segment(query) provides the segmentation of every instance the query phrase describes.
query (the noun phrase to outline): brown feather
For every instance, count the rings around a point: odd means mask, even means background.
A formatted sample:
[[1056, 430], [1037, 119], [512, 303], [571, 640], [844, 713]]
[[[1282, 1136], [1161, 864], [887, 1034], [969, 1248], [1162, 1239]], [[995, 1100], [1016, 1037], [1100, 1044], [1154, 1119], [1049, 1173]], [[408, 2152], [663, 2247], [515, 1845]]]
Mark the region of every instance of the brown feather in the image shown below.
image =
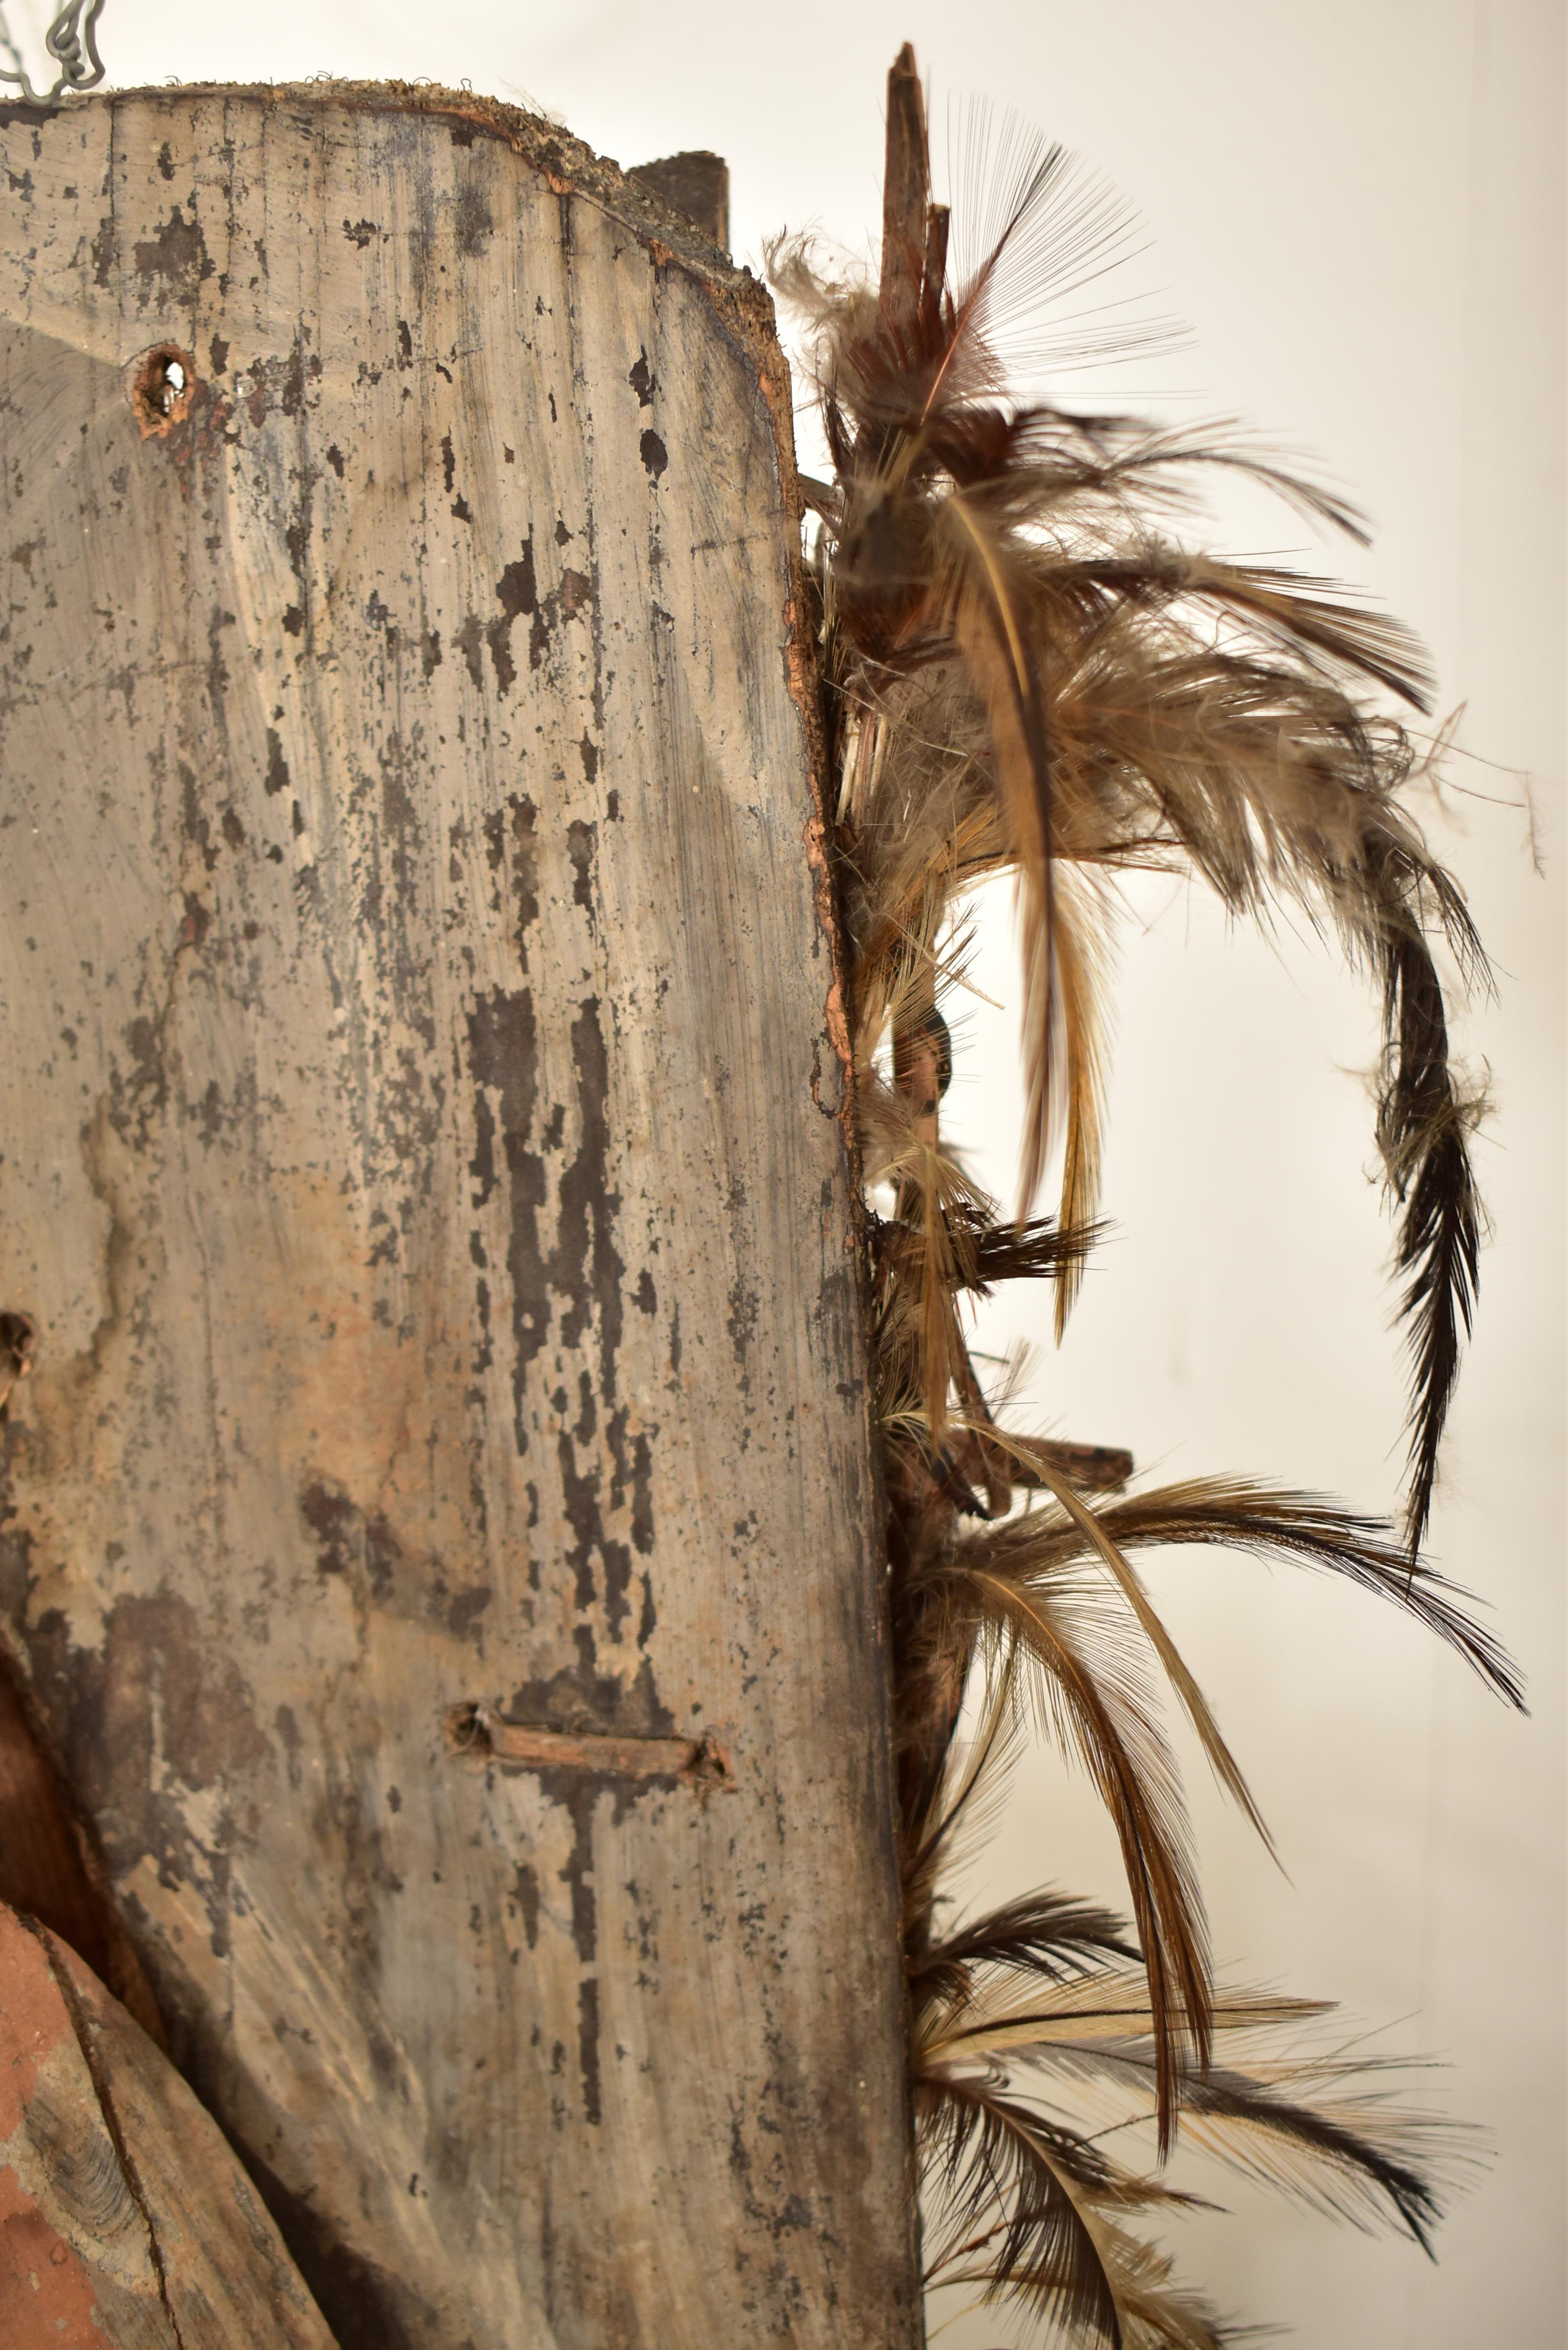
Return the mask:
[[[1512, 1666], [1417, 1557], [1474, 1292], [1482, 1222], [1468, 1150], [1480, 1100], [1454, 1073], [1434, 941], [1445, 942], [1467, 984], [1486, 968], [1457, 886], [1432, 858], [1398, 794], [1423, 768], [1407, 734], [1366, 695], [1427, 707], [1431, 680], [1408, 632], [1317, 578], [1193, 552], [1169, 534], [1203, 469], [1246, 472], [1314, 521], [1366, 540], [1351, 507], [1231, 431], [1178, 430], [1007, 400], [1007, 366], [1052, 300], [1098, 271], [1125, 222], [1060, 151], [1008, 125], [990, 148], [979, 207], [932, 205], [923, 95], [907, 44], [890, 72], [880, 275], [825, 272], [805, 243], [774, 246], [769, 272], [811, 332], [834, 480], [805, 484], [836, 804], [859, 1135], [866, 1180], [891, 1186], [893, 1215], [870, 1221], [875, 1394], [886, 1483], [906, 1959], [915, 2014], [919, 2136], [938, 2208], [934, 2273], [1004, 2293], [1082, 2337], [1137, 2350], [1215, 2350], [1227, 2333], [1123, 2220], [1174, 2198], [1019, 2089], [1018, 2071], [1147, 2104], [1163, 2157], [1182, 2115], [1199, 2147], [1359, 2222], [1390, 2213], [1424, 2244], [1437, 2205], [1414, 2153], [1421, 2132], [1352, 2090], [1367, 2066], [1210, 2063], [1212, 2042], [1291, 2025], [1307, 2003], [1214, 1991], [1179, 1782], [1148, 1683], [1158, 1662], [1224, 1783], [1262, 1830], [1243, 1777], [1128, 1557], [1149, 1542], [1220, 1542], [1345, 1573], [1414, 1612], [1517, 1704]], [[1104, 1100], [1108, 876], [1133, 868], [1199, 874], [1232, 912], [1265, 924], [1297, 908], [1378, 983], [1385, 1024], [1376, 1134], [1400, 1226], [1396, 1253], [1412, 1367], [1408, 1544], [1311, 1498], [1210, 1480], [1089, 1508], [1079, 1490], [1125, 1484], [1129, 1455], [1001, 1428], [964, 1343], [962, 1304], [1003, 1279], [1053, 1277], [1059, 1336], [1092, 1239]], [[939, 1877], [1000, 1788], [1024, 1700], [1098, 1787], [1121, 1844], [1143, 1963], [1098, 1907], [1040, 1893], [940, 1932]], [[938, 999], [965, 983], [967, 893], [1003, 871], [1019, 887], [1025, 1109], [1021, 1221], [1006, 1225], [940, 1132], [951, 1045]], [[1060, 1224], [1023, 1219], [1057, 1148], [1064, 1162]], [[954, 1759], [964, 1693], [986, 1676], [979, 1736]], [[1014, 1491], [1045, 1488], [1055, 1506], [1008, 1517]], [[1072, 322], [1054, 338], [1058, 364], [1088, 346]], [[1100, 354], [1137, 338], [1111, 329]]]

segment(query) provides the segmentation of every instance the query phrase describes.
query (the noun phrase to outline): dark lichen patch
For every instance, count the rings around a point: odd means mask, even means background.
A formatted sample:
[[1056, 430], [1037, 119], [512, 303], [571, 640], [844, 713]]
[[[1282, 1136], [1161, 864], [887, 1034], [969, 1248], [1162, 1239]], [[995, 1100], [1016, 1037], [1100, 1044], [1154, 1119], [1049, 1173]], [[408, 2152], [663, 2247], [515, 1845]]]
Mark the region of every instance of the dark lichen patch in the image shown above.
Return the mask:
[[228, 1955], [232, 1843], [235, 1834], [232, 1804], [225, 1804], [199, 1841], [185, 1818], [180, 1792], [221, 1788], [230, 1793], [271, 1758], [274, 1749], [251, 1711], [250, 1691], [233, 1657], [214, 1650], [193, 1607], [161, 1584], [151, 1593], [123, 1596], [109, 1609], [98, 1646], [78, 1648], [60, 1610], [46, 1610], [28, 1637], [32, 1685], [44, 1715], [56, 1728], [67, 1778], [85, 1814], [99, 1822], [108, 1866], [121, 1879], [150, 1856], [163, 1885], [192, 1888], [206, 1912], [210, 1948], [216, 1958]]
[[377, 1604], [385, 1604], [392, 1597], [402, 1561], [402, 1549], [382, 1513], [368, 1513], [340, 1488], [319, 1479], [304, 1489], [299, 1495], [300, 1513], [316, 1544], [317, 1573], [324, 1579], [343, 1576]]
[[[675, 1717], [658, 1697], [650, 1663], [645, 1656], [631, 1680], [599, 1672], [593, 1637], [587, 1627], [578, 1627], [574, 1636], [577, 1661], [548, 1677], [526, 1680], [517, 1686], [505, 1711], [511, 1720], [568, 1732], [670, 1739], [679, 1734]], [[542, 1773], [550, 1788], [556, 1783], [582, 1784], [580, 1774]]]
[[126, 1062], [112, 1054], [109, 1064], [109, 1122], [119, 1136], [144, 1143], [167, 1106], [170, 1090], [161, 1024], [142, 1014], [130, 1022], [122, 1034]]
[[624, 1407], [609, 1415], [607, 1430], [614, 1463], [609, 1501], [613, 1511], [626, 1508], [629, 1498], [632, 1544], [639, 1555], [650, 1555], [654, 1542], [652, 1499], [652, 1454], [649, 1430], [639, 1430], [628, 1441], [629, 1411]]
[[483, 625], [476, 615], [469, 614], [454, 633], [453, 640], [463, 657], [470, 681], [476, 690], [482, 690], [483, 685], [483, 650], [484, 633]]
[[459, 1638], [466, 1638], [474, 1633], [480, 1619], [493, 1599], [492, 1586], [484, 1586], [452, 1594], [446, 1594], [443, 1587], [437, 1595], [441, 1618], [447, 1629]]
[[[533, 616], [537, 629], [539, 619], [533, 537], [531, 532], [518, 558], [505, 567], [494, 587], [501, 613], [486, 624], [485, 635], [491, 652], [499, 693], [504, 694], [515, 680], [516, 671], [511, 650], [511, 630], [519, 617]], [[537, 667], [537, 660], [531, 646], [531, 665]]]
[[[494, 1142], [498, 1132], [508, 1177], [510, 1216], [507, 1259], [513, 1295], [514, 1436], [519, 1454], [528, 1450], [527, 1369], [542, 1346], [553, 1318], [552, 1282], [539, 1247], [537, 1220], [547, 1193], [544, 1160], [530, 1146], [537, 1086], [537, 1033], [532, 994], [526, 991], [494, 991], [476, 1000], [468, 1018], [469, 1066], [477, 1088], [475, 1119], [476, 1149], [469, 1169], [474, 1179], [476, 1205], [487, 1200], [495, 1184]], [[496, 1097], [493, 1110], [484, 1096]]]
[[169, 218], [150, 239], [139, 241], [133, 248], [133, 275], [143, 282], [142, 304], [153, 298], [190, 298], [202, 282], [213, 274], [214, 265], [207, 253], [202, 229], [193, 215], [188, 221], [181, 205], [175, 204]]
[[453, 218], [459, 249], [465, 255], [476, 257], [483, 254], [493, 234], [493, 221], [483, 188], [472, 180], [462, 182], [457, 190]]
[[496, 584], [496, 597], [504, 617], [510, 620], [524, 615], [531, 615], [536, 608], [536, 588], [533, 538], [530, 533], [519, 558], [506, 566]]
[[522, 1921], [527, 1947], [532, 1950], [537, 1944], [540, 1907], [540, 1887], [536, 1873], [530, 1864], [521, 1863], [515, 1867], [514, 1898]]
[[[185, 1116], [196, 1130], [203, 1149], [209, 1150], [218, 1143], [235, 1121], [239, 1103], [226, 1103], [217, 1080], [212, 1078], [196, 1102], [187, 1103]], [[249, 1082], [254, 1089], [254, 1078]]]
[[[320, 378], [323, 364], [317, 355], [306, 353], [303, 336], [296, 336], [286, 354], [255, 359], [249, 369], [250, 389], [244, 396], [244, 408], [252, 424], [259, 428], [275, 411], [292, 420], [305, 411], [308, 382]], [[291, 560], [297, 574], [299, 564], [291, 546]]]
[[[466, 615], [454, 638], [464, 653], [472, 683], [481, 688], [483, 682], [480, 647], [488, 645], [498, 694], [505, 696], [517, 680], [517, 658], [513, 648], [513, 631], [517, 619], [529, 619], [528, 660], [530, 670], [537, 671], [544, 662], [554, 628], [593, 611], [598, 597], [597, 576], [569, 568], [562, 572], [559, 587], [540, 596], [534, 539], [531, 532], [518, 558], [505, 566], [494, 586], [498, 612], [487, 619], [474, 613]], [[443, 442], [448, 487], [452, 486], [453, 473], [450, 442]], [[452, 508], [463, 520], [472, 519], [465, 501], [459, 496]]]
[[552, 1284], [568, 1302], [561, 1322], [564, 1343], [577, 1344], [597, 1308], [602, 1392], [607, 1405], [614, 1402], [616, 1388], [616, 1361], [622, 1328], [621, 1286], [625, 1265], [614, 1246], [613, 1231], [621, 1199], [609, 1186], [611, 1139], [608, 1111], [608, 1061], [597, 997], [583, 1001], [570, 1030], [580, 1125], [579, 1149], [560, 1180], [558, 1243], [551, 1263]]
[[576, 1450], [569, 1430], [562, 1430], [557, 1438], [558, 1471], [561, 1482], [563, 1512], [575, 1537], [561, 1561], [573, 1575], [573, 1603], [579, 1611], [591, 1607], [597, 1596], [594, 1570], [595, 1553], [603, 1554], [604, 1537], [599, 1504], [600, 1473], [596, 1465], [580, 1473], [576, 1465]]
[[632, 1504], [631, 1518], [633, 1545], [639, 1555], [649, 1555], [654, 1548], [654, 1523], [652, 1504], [652, 1462], [650, 1443], [647, 1434], [640, 1432], [633, 1438], [631, 1483]]
[[197, 852], [205, 869], [210, 872], [216, 867], [219, 852], [212, 838], [211, 826], [202, 803], [200, 787], [194, 769], [182, 760], [177, 760], [176, 772], [180, 786], [180, 828], [183, 840]]
[[600, 2072], [598, 1987], [597, 1978], [587, 1977], [579, 1984], [579, 2059], [583, 2088], [585, 2117], [592, 2125], [597, 2125], [601, 2118], [602, 2091]]
[[539, 907], [536, 838], [537, 811], [528, 795], [511, 795], [503, 810], [493, 810], [485, 816], [483, 827], [487, 863], [492, 873], [499, 874], [508, 862], [517, 917], [515, 937], [521, 968], [528, 970], [527, 934], [538, 919]]
[[597, 848], [597, 825], [576, 819], [568, 827], [567, 840], [568, 857], [573, 873], [573, 901], [587, 912], [592, 925], [595, 912], [594, 866]]
[[731, 1285], [726, 1323], [737, 1363], [744, 1365], [749, 1347], [755, 1334], [760, 1301], [759, 1295], [738, 1277]]
[[267, 762], [263, 779], [265, 791], [269, 795], [276, 795], [289, 787], [290, 773], [283, 750], [281, 739], [275, 730], [268, 728], [265, 733]]
[[597, 585], [591, 575], [565, 567], [562, 572], [558, 598], [559, 613], [562, 619], [574, 619], [591, 608], [597, 599]]
[[108, 1680], [128, 1690], [158, 1688], [159, 1732], [164, 1758], [178, 1777], [193, 1791], [225, 1783], [268, 1755], [268, 1742], [250, 1711], [246, 1688], [233, 1657], [213, 1652], [194, 1608], [183, 1599], [162, 1589], [148, 1598], [124, 1597], [115, 1604], [106, 1651]]

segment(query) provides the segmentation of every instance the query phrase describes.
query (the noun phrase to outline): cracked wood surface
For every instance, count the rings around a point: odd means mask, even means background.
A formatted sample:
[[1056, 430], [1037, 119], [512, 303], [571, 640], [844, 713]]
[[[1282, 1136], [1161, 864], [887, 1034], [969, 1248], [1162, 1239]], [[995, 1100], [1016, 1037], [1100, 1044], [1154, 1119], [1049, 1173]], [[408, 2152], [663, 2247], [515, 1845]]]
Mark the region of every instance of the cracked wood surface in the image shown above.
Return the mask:
[[0, 1904], [0, 2336], [11, 2350], [329, 2350], [332, 2339], [249, 2179], [180, 2074], [78, 1957], [54, 1936]]
[[[857, 1282], [797, 599], [787, 386], [762, 294], [690, 229], [550, 126], [463, 95], [346, 88], [129, 92], [47, 117], [0, 109], [9, 192], [0, 260], [6, 623], [0, 649], [0, 1308], [36, 1322], [35, 1357], [0, 1423], [0, 1601], [14, 1665], [97, 1835], [180, 2064], [242, 2154], [344, 2350], [710, 2350], [717, 2342], [902, 2346], [917, 2341], [883, 1653]], [[458, 1708], [576, 1740], [573, 1767], [507, 1768], [451, 1752], [445, 1724]], [[592, 1740], [711, 1742], [728, 1783], [595, 1773]]]

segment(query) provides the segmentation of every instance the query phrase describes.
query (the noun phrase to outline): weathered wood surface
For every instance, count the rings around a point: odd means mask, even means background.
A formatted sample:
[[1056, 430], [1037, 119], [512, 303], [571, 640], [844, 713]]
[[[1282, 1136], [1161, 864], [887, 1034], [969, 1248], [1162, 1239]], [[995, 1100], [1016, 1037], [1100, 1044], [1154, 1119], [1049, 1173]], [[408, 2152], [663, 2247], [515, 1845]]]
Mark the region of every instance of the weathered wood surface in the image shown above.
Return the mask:
[[49, 1933], [0, 1905], [0, 2338], [13, 2350], [332, 2350], [331, 2337], [251, 2182], [181, 2075], [78, 1958]]
[[[36, 1317], [36, 1359], [0, 1426], [0, 1596], [16, 1658], [101, 1842], [179, 2060], [251, 2168], [339, 2342], [387, 2350], [711, 2350], [716, 2343], [905, 2344], [918, 2338], [874, 1513], [829, 945], [816, 887], [786, 387], [762, 296], [695, 235], [549, 127], [452, 93], [337, 88], [139, 92], [0, 121], [10, 192], [0, 250], [6, 622], [0, 681], [0, 1308]], [[709, 1742], [724, 1769], [668, 1777], [512, 1765], [451, 1731], [473, 1711], [543, 1730]]]
[[0, 1903], [24, 1912], [53, 1929], [91, 1967], [144, 2029], [163, 2043], [162, 2022], [137, 1953], [109, 1892], [102, 1849], [29, 1721], [19, 1690], [0, 1654]]

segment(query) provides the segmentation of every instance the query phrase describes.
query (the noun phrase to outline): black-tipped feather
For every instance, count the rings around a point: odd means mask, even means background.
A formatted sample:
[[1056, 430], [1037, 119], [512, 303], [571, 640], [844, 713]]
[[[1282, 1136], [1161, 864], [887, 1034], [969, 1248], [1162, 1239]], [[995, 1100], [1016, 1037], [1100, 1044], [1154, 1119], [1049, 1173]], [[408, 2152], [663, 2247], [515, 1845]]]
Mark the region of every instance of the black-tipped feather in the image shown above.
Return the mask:
[[[885, 826], [910, 818], [930, 764], [908, 717], [940, 675], [964, 741], [966, 793], [991, 793], [994, 823], [982, 853], [942, 868], [938, 897], [1011, 862], [1023, 889], [1027, 1095], [1023, 1176], [1026, 1200], [1064, 1135], [1064, 1220], [1092, 1215], [1101, 1030], [1092, 1007], [1090, 932], [1064, 889], [1059, 867], [1190, 861], [1234, 910], [1264, 920], [1281, 896], [1299, 901], [1382, 981], [1388, 1044], [1377, 1130], [1401, 1218], [1397, 1253], [1413, 1375], [1408, 1528], [1414, 1555], [1430, 1513], [1439, 1441], [1473, 1305], [1481, 1220], [1466, 1143], [1476, 1112], [1449, 1075], [1447, 1014], [1425, 933], [1443, 930], [1470, 977], [1485, 970], [1455, 885], [1432, 860], [1394, 796], [1419, 762], [1402, 730], [1355, 698], [1369, 686], [1425, 710], [1432, 685], [1422, 653], [1407, 630], [1307, 576], [1196, 554], [1161, 536], [1150, 515], [1183, 501], [1182, 479], [1199, 466], [1243, 469], [1329, 526], [1361, 534], [1350, 507], [1261, 452], [1199, 432], [1158, 432], [1124, 418], [1075, 418], [1049, 403], [1009, 406], [995, 336], [1011, 317], [1067, 284], [1117, 230], [1101, 198], [1084, 194], [1063, 155], [1009, 132], [981, 247], [962, 260], [970, 227], [929, 207], [923, 112], [912, 62], [892, 93], [880, 288], [818, 279], [804, 249], [774, 253], [775, 281], [811, 315], [836, 483], [814, 501], [826, 522], [826, 647], [830, 687], [853, 710], [878, 710]], [[852, 910], [860, 956], [874, 952], [879, 911], [868, 899]], [[1056, 1296], [1059, 1326], [1075, 1287], [1070, 1266]], [[863, 810], [855, 809], [849, 858], [860, 858]]]
[[1469, 1334], [1477, 1290], [1482, 1217], [1468, 1147], [1480, 1105], [1460, 1095], [1450, 1074], [1443, 994], [1424, 936], [1413, 930], [1389, 939], [1385, 949], [1385, 1067], [1378, 1105], [1378, 1139], [1390, 1188], [1402, 1206], [1396, 1268], [1407, 1279], [1398, 1315], [1407, 1326], [1413, 1390], [1407, 1531], [1413, 1559], [1427, 1531], [1437, 1475], [1438, 1450], [1459, 1369], [1461, 1331]]
[[[1180, 1783], [1154, 1698], [1163, 1674], [1223, 1783], [1262, 1831], [1244, 1780], [1130, 1559], [1149, 1544], [1220, 1543], [1343, 1573], [1413, 1612], [1516, 1705], [1520, 1683], [1503, 1651], [1417, 1557], [1476, 1284], [1481, 1223], [1468, 1146], [1481, 1104], [1455, 1076], [1433, 941], [1444, 941], [1466, 985], [1487, 975], [1469, 915], [1397, 796], [1424, 764], [1402, 727], [1363, 698], [1371, 688], [1424, 711], [1432, 683], [1412, 637], [1314, 577], [1197, 555], [1168, 535], [1199, 467], [1243, 470], [1316, 522], [1366, 538], [1345, 502], [1232, 437], [1007, 401], [1005, 360], [1041, 303], [1088, 281], [1125, 225], [1058, 151], [1005, 126], [974, 219], [931, 203], [921, 86], [908, 46], [890, 74], [880, 278], [825, 279], [804, 245], [773, 253], [774, 283], [811, 320], [834, 481], [802, 485], [820, 525], [809, 563], [821, 634], [863, 1173], [891, 1192], [893, 1217], [872, 1221], [873, 1369], [886, 1488], [905, 1934], [934, 2275], [1007, 2295], [1071, 2336], [1128, 2350], [1213, 2350], [1233, 2337], [1122, 2220], [1179, 2196], [1126, 2169], [1056, 2110], [1064, 2096], [1116, 2090], [1168, 2152], [1179, 2120], [1200, 2148], [1360, 2224], [1391, 2216], [1428, 2249], [1437, 2199], [1419, 2165], [1428, 2126], [1342, 2090], [1369, 2062], [1212, 2064], [1212, 2046], [1302, 2022], [1307, 2002], [1214, 1991]], [[1083, 1494], [1125, 1485], [1130, 1455], [1000, 1427], [963, 1340], [964, 1305], [1006, 1279], [1052, 1278], [1059, 1336], [1092, 1241], [1104, 1096], [1104, 982], [1113, 910], [1105, 877], [1137, 868], [1199, 874], [1233, 913], [1265, 924], [1295, 909], [1381, 986], [1385, 1025], [1376, 1133], [1399, 1222], [1397, 1263], [1412, 1369], [1407, 1541], [1312, 1498], [1229, 1481], [1193, 1482], [1091, 1509]], [[1000, 1789], [1021, 1707], [1029, 1706], [1065, 1753], [1087, 1768], [1117, 1828], [1140, 1947], [1100, 1908], [1044, 1891], [940, 1931], [939, 1877]], [[938, 995], [964, 978], [966, 892], [1004, 871], [1019, 882], [1024, 1023], [1023, 1207], [1007, 1226], [939, 1135], [951, 1045]], [[1035, 1186], [1060, 1150], [1061, 1219], [1028, 1221]], [[986, 1686], [979, 1734], [957, 1768], [953, 1741], [977, 1679]], [[1087, 347], [1081, 317], [1054, 344], [1059, 365]], [[1054, 1503], [1012, 1517], [1013, 1492], [1033, 1487]]]
[[[1277, 2078], [1258, 2077], [1232, 2064], [1217, 2064], [1183, 2084], [1185, 2138], [1224, 2164], [1366, 2231], [1389, 2223], [1401, 2230], [1430, 2257], [1443, 2207], [1429, 2166], [1441, 2153], [1446, 2126], [1425, 2116], [1389, 2112], [1376, 2095], [1355, 2094], [1364, 2074], [1380, 2070], [1376, 2060], [1274, 2066]], [[1035, 2048], [1014, 2047], [1015, 2060], [1069, 2077], [1075, 2074], [1150, 2095], [1154, 2058], [1147, 2040], [1096, 2037], [1075, 2043], [1058, 2032]]]
[[[1493, 1636], [1459, 1605], [1470, 1596], [1423, 1564], [1413, 1565], [1388, 1525], [1342, 1510], [1317, 1496], [1270, 1489], [1245, 1479], [1194, 1480], [1101, 1505], [1097, 1516], [1107, 1533], [1124, 1550], [1153, 1544], [1216, 1544], [1334, 1571], [1405, 1609], [1450, 1647], [1509, 1704], [1524, 1711], [1519, 1671]], [[1063, 1556], [1079, 1547], [1075, 1533], [1064, 1522], [1055, 1529], [1055, 1545]]]
[[956, 2077], [923, 2085], [919, 2098], [925, 2165], [947, 2220], [931, 2273], [984, 2247], [986, 2279], [999, 2295], [1023, 2281], [1049, 2282], [1061, 2324], [1078, 2337], [1122, 2350], [1123, 2335], [1112, 2287], [1091, 2228], [1067, 2188], [1064, 2173], [1094, 2181], [1112, 2175], [1086, 2144], [1044, 2123], [1027, 2106], [980, 2080]]
[[1137, 1960], [1139, 1956], [1122, 1920], [1101, 1907], [1043, 1888], [973, 1919], [929, 1945], [909, 1969], [910, 1993], [917, 2002], [963, 1996], [975, 1969], [995, 1969], [1056, 1981], [1105, 1963], [1109, 1959]]
[[1195, 2298], [1169, 2291], [1168, 2262], [1117, 2224], [1126, 2213], [1193, 2203], [1198, 2199], [1124, 2170], [1089, 2139], [1055, 2123], [1027, 2102], [971, 2074], [940, 2072], [919, 2080], [916, 2097], [928, 2173], [940, 2216], [928, 2275], [985, 2282], [988, 2298], [1018, 2297], [1044, 2310], [1069, 2338], [1107, 2345], [1107, 2350], [1218, 2350], [1224, 2337]]

